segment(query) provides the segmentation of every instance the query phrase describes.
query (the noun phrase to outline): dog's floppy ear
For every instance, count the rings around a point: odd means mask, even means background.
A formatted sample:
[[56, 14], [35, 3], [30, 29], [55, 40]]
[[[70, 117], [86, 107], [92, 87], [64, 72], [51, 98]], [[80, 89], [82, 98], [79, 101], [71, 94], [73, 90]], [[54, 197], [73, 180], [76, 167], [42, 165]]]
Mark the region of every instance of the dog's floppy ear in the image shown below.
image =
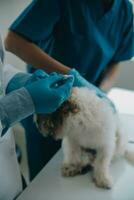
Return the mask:
[[76, 102], [76, 101], [71, 98], [69, 99], [63, 103], [61, 107], [58, 109], [59, 111], [63, 116], [63, 117], [67, 115], [67, 117], [69, 113], [71, 113], [75, 114], [79, 112], [80, 111], [79, 107]]
[[57, 111], [51, 114], [41, 115], [42, 114], [36, 115], [36, 124], [39, 130], [42, 134], [46, 136], [47, 135], [55, 137], [58, 131], [62, 126], [64, 122], [64, 120], [68, 117], [70, 113], [75, 114], [76, 114], [80, 111], [79, 107], [76, 102], [76, 101], [71, 98], [69, 99], [63, 103], [59, 109], [57, 109]]

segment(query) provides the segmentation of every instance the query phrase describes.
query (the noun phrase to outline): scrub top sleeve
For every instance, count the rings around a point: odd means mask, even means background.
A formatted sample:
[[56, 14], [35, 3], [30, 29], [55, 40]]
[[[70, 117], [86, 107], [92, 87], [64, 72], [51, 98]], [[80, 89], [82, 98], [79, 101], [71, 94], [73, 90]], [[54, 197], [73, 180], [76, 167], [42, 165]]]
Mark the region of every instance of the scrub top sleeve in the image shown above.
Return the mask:
[[54, 30], [55, 25], [56, 25], [60, 18], [60, 11], [59, 0], [34, 0], [20, 15], [14, 22], [10, 27], [9, 29], [21, 35], [27, 39], [33, 42], [34, 42], [47, 39], [53, 32]]
[[117, 49], [115, 53], [115, 55], [112, 60], [112, 62], [118, 62], [122, 61], [129, 60], [133, 57], [134, 57], [134, 18], [132, 9], [132, 5], [131, 8], [129, 11], [129, 15], [124, 17], [127, 19], [126, 20], [126, 22], [124, 22], [124, 27], [121, 38], [121, 42], [119, 43], [119, 47]]

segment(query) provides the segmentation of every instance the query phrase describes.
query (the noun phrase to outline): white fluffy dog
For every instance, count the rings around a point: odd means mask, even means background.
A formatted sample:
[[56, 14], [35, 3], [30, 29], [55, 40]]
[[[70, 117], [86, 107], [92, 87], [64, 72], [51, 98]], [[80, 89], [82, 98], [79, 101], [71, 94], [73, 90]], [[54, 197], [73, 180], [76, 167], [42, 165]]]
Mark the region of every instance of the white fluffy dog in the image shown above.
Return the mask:
[[[124, 136], [123, 130], [121, 126], [118, 114], [113, 109], [109, 102], [105, 98], [101, 98], [96, 95], [95, 92], [86, 88], [75, 88], [69, 101], [74, 103], [65, 104], [64, 103], [60, 111], [48, 116], [37, 116], [36, 122], [41, 133], [45, 135], [47, 133], [53, 135], [57, 139], [62, 139], [62, 146], [64, 154], [64, 159], [62, 167], [62, 175], [67, 176], [73, 176], [81, 172], [82, 168], [90, 164], [93, 166], [93, 179], [97, 186], [109, 189], [112, 187], [112, 179], [109, 168], [113, 156], [118, 154], [125, 155], [133, 161], [134, 160], [133, 155], [128, 152], [126, 148], [127, 144], [127, 140]], [[91, 154], [87, 149], [92, 149], [96, 150], [96, 155]], [[72, 111], [70, 108], [72, 104]]]

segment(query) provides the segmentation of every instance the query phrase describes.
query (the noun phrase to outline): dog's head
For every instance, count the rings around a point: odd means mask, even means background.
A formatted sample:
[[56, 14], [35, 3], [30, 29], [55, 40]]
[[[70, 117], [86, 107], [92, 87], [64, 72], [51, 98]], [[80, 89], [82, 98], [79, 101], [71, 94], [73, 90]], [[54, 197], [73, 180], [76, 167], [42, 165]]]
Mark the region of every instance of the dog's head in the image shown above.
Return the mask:
[[41, 133], [45, 136], [51, 136], [55, 138], [56, 139], [62, 138], [64, 136], [60, 135], [62, 131], [60, 131], [64, 122], [64, 121], [70, 114], [74, 115], [78, 113], [80, 111], [79, 106], [78, 106], [76, 101], [71, 97], [61, 105], [54, 113], [48, 114], [43, 115], [41, 114], [35, 116], [35, 121], [36, 125], [40, 132]]

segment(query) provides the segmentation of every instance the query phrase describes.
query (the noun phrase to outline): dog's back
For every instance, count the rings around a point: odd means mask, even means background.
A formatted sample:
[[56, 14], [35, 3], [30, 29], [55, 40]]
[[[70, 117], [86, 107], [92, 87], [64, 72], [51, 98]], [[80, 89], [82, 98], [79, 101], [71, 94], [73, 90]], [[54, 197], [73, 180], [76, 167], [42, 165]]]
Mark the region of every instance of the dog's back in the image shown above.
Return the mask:
[[116, 132], [116, 125], [117, 127], [116, 118], [116, 113], [114, 113], [111, 107], [105, 99], [103, 99], [97, 96], [94, 91], [90, 90], [86, 88], [74, 88], [74, 91], [71, 97], [77, 104], [80, 110], [79, 112], [74, 115], [71, 112], [69, 115], [65, 120], [62, 129], [62, 135], [75, 138], [78, 142], [82, 146], [86, 148], [93, 148], [95, 149], [99, 147], [105, 143], [108, 143], [109, 141], [114, 139]]

